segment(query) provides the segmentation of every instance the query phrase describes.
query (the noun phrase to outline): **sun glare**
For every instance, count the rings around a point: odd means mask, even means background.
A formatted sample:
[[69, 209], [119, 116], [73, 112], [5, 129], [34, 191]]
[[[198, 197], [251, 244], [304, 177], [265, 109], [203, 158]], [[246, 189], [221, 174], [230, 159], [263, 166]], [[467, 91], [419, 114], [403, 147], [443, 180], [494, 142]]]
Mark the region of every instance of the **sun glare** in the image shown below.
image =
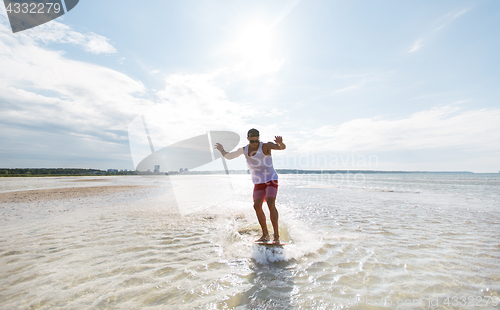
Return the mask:
[[231, 45], [231, 51], [240, 61], [239, 69], [249, 76], [257, 76], [261, 74], [273, 72], [277, 71], [283, 62], [282, 60], [277, 60], [273, 58], [275, 40], [273, 38], [272, 28], [263, 24], [256, 23], [245, 26], [238, 34], [236, 38]]
[[239, 33], [233, 47], [234, 52], [248, 59], [259, 58], [267, 56], [270, 52], [271, 46], [272, 45], [271, 34], [268, 28], [263, 25], [259, 24], [254, 24], [246, 27]]

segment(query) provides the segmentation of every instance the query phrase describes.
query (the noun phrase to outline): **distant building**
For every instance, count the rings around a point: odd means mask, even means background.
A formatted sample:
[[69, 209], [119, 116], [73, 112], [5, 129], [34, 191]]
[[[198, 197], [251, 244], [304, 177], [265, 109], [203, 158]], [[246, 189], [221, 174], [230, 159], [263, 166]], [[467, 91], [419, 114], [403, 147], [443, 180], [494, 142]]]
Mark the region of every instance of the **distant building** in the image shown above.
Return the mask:
[[116, 169], [108, 169], [107, 172], [110, 173], [115, 174], [119, 171]]
[[154, 167], [154, 171], [155, 173], [159, 173], [160, 171], [160, 165], [155, 165]]

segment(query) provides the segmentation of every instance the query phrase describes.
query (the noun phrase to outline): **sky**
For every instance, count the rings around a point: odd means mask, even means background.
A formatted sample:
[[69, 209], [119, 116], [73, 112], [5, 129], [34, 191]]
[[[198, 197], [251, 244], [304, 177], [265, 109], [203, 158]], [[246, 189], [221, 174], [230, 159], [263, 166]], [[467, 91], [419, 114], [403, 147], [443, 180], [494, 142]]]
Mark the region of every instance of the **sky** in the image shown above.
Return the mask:
[[[46, 167], [114, 169], [135, 169], [132, 124], [144, 116], [155, 150], [210, 131], [225, 130], [235, 132], [241, 137], [238, 147], [246, 146], [246, 133], [251, 128], [260, 129], [262, 142], [273, 141], [275, 136], [281, 136], [288, 149], [273, 152], [275, 168], [313, 169], [498, 172], [500, 168], [500, 27], [500, 2], [495, 0], [473, 1], [339, 1], [329, 0], [217, 1], [213, 0], [161, 1], [107, 1], [81, 0], [75, 8], [63, 16], [40, 26], [13, 34], [4, 7], [0, 5], [0, 167], [13, 168]], [[246, 169], [244, 157], [228, 161], [229, 169]], [[222, 170], [220, 159], [196, 170]]]

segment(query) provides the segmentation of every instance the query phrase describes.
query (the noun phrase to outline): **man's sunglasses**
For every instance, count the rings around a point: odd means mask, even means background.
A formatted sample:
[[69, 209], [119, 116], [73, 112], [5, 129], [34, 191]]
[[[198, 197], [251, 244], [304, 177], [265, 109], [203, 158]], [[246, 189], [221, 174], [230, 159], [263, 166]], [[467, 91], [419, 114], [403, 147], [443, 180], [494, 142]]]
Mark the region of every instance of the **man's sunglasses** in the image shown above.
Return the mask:
[[261, 141], [257, 140], [249, 140], [250, 143], [258, 143]]

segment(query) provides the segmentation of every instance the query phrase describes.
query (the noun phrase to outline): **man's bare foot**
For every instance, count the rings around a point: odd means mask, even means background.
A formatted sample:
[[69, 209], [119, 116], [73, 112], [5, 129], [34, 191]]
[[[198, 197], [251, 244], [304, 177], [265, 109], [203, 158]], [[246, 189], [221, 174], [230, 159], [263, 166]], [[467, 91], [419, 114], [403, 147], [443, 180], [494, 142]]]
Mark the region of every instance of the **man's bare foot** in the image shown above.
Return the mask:
[[280, 240], [279, 237], [274, 237], [273, 243], [278, 244], [280, 244]]
[[270, 241], [270, 239], [268, 235], [263, 235], [262, 237], [255, 241], [256, 242], [266, 242]]

